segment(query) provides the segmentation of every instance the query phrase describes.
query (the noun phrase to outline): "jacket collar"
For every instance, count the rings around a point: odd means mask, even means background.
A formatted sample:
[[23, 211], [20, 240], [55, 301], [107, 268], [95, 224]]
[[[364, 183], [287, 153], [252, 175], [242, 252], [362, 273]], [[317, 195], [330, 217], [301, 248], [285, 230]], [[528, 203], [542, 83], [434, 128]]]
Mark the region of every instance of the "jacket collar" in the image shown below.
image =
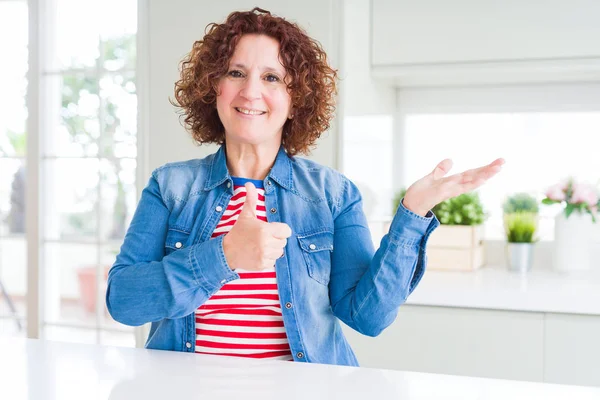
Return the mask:
[[[293, 190], [292, 167], [292, 158], [288, 156], [283, 146], [281, 146], [278, 152], [273, 166], [264, 181], [266, 191], [270, 193], [270, 186], [269, 179], [271, 179], [283, 187], [289, 190]], [[222, 184], [226, 181], [230, 180], [230, 175], [227, 167], [225, 145], [221, 145], [219, 149], [214, 155], [210, 164], [209, 174], [205, 184], [204, 190], [211, 190], [217, 186]]]

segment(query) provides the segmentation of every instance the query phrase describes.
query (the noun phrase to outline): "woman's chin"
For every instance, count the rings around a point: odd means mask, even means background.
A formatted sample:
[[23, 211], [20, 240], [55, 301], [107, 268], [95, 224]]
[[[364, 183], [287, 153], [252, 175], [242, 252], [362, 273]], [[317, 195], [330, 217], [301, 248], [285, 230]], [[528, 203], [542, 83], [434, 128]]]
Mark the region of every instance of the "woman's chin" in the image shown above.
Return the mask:
[[245, 132], [238, 134], [226, 134], [226, 140], [228, 143], [232, 143], [244, 145], [255, 145], [253, 146], [262, 145], [279, 145], [281, 142], [281, 136], [279, 135], [265, 136], [263, 131], [259, 133], [255, 132]]

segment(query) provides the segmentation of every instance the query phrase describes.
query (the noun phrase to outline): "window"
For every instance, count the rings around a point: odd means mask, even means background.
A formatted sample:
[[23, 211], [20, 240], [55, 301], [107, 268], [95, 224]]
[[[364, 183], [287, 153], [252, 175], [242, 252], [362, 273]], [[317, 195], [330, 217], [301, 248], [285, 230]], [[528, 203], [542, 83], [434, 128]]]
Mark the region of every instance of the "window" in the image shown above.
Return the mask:
[[135, 179], [137, 149], [136, 144], [137, 101], [135, 72], [137, 17], [136, 1], [99, 1], [56, 0], [46, 4], [47, 16], [42, 25], [46, 31], [41, 62], [42, 75], [40, 79], [43, 120], [40, 136], [41, 160], [40, 191], [42, 243], [41, 266], [43, 270], [43, 336], [53, 339], [133, 345], [133, 330], [113, 321], [105, 309], [106, 276], [121, 243], [135, 207], [136, 198]]
[[[40, 283], [41, 309], [27, 310], [31, 315], [42, 316], [40, 329], [30, 335], [60, 340], [125, 345], [134, 345], [133, 329], [112, 321], [105, 307], [106, 274], [119, 249], [136, 204], [137, 112], [136, 61], [137, 7], [136, 0], [105, 1], [49, 0], [32, 3], [32, 15], [40, 16], [39, 33], [40, 43], [32, 43], [30, 51], [40, 51], [32, 59], [31, 71], [40, 71], [28, 100], [39, 105], [39, 131], [31, 135], [26, 134], [27, 109], [25, 104], [28, 62], [28, 10], [26, 1], [2, 0], [0, 4], [0, 51], [12, 56], [11, 62], [0, 64], [0, 105], [4, 111], [0, 116], [0, 284], [0, 334], [19, 332], [16, 321], [24, 322], [27, 281], [26, 245], [38, 241], [34, 233], [25, 232], [23, 203], [25, 195], [26, 168], [39, 172], [39, 188], [28, 188], [27, 193], [37, 193], [40, 209], [36, 224], [40, 227], [38, 276]], [[39, 144], [40, 155], [26, 154], [26, 141]], [[14, 319], [11, 304], [15, 305], [18, 319]]]
[[[600, 159], [596, 156], [600, 145], [600, 91], [589, 84], [524, 88], [489, 88], [415, 91], [404, 93], [402, 114], [403, 123], [401, 133], [403, 137], [402, 157], [404, 157], [403, 181], [408, 184], [428, 173], [443, 158], [453, 158], [454, 164], [453, 173], [485, 164], [498, 157], [504, 157], [507, 162], [501, 174], [478, 190], [489, 216], [486, 225], [486, 239], [503, 239], [502, 216], [502, 202], [506, 196], [516, 192], [528, 192], [541, 199], [549, 186], [568, 176], [593, 184], [600, 184]], [[553, 240], [554, 216], [560, 210], [555, 207], [541, 206], [540, 236], [542, 240]]]
[[25, 102], [27, 86], [26, 76], [28, 61], [28, 10], [26, 1], [0, 1], [0, 51], [10, 61], [0, 63], [0, 118], [0, 335], [25, 335], [25, 299], [27, 292], [26, 269], [25, 209], [25, 178], [26, 130], [27, 110]]

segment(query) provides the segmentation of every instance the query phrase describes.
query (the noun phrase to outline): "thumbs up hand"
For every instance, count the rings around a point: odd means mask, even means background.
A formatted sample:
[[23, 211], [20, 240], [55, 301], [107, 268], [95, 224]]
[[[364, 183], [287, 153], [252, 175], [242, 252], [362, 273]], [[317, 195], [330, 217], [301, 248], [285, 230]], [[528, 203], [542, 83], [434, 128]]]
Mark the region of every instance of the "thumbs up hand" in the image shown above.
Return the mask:
[[223, 248], [227, 262], [232, 269], [241, 268], [248, 270], [260, 270], [273, 267], [277, 258], [281, 257], [288, 238], [291, 234], [291, 229], [286, 223], [266, 222], [258, 219], [256, 215], [256, 208], [258, 200], [258, 193], [254, 185], [248, 181], [246, 185], [246, 200], [235, 224], [223, 239]]

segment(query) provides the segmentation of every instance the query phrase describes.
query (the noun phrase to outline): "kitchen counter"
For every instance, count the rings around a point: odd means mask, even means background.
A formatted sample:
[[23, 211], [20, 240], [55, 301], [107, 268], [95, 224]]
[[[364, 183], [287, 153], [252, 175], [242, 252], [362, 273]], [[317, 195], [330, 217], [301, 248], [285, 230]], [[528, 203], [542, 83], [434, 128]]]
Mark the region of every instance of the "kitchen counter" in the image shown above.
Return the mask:
[[525, 274], [511, 272], [502, 266], [487, 266], [473, 272], [427, 271], [419, 285], [407, 300], [407, 304], [418, 305], [485, 309], [575, 314], [600, 315], [600, 271], [561, 273], [550, 270], [533, 270]]
[[413, 400], [436, 399], [486, 400], [505, 399], [574, 399], [583, 400], [600, 398], [600, 388], [560, 385], [444, 375], [275, 361], [263, 361], [128, 348], [108, 347], [35, 340], [0, 338], [0, 398], [13, 400], [96, 399], [124, 400], [139, 399], [149, 400], [180, 399], [242, 399], [246, 400], [291, 399], [399, 399]]

